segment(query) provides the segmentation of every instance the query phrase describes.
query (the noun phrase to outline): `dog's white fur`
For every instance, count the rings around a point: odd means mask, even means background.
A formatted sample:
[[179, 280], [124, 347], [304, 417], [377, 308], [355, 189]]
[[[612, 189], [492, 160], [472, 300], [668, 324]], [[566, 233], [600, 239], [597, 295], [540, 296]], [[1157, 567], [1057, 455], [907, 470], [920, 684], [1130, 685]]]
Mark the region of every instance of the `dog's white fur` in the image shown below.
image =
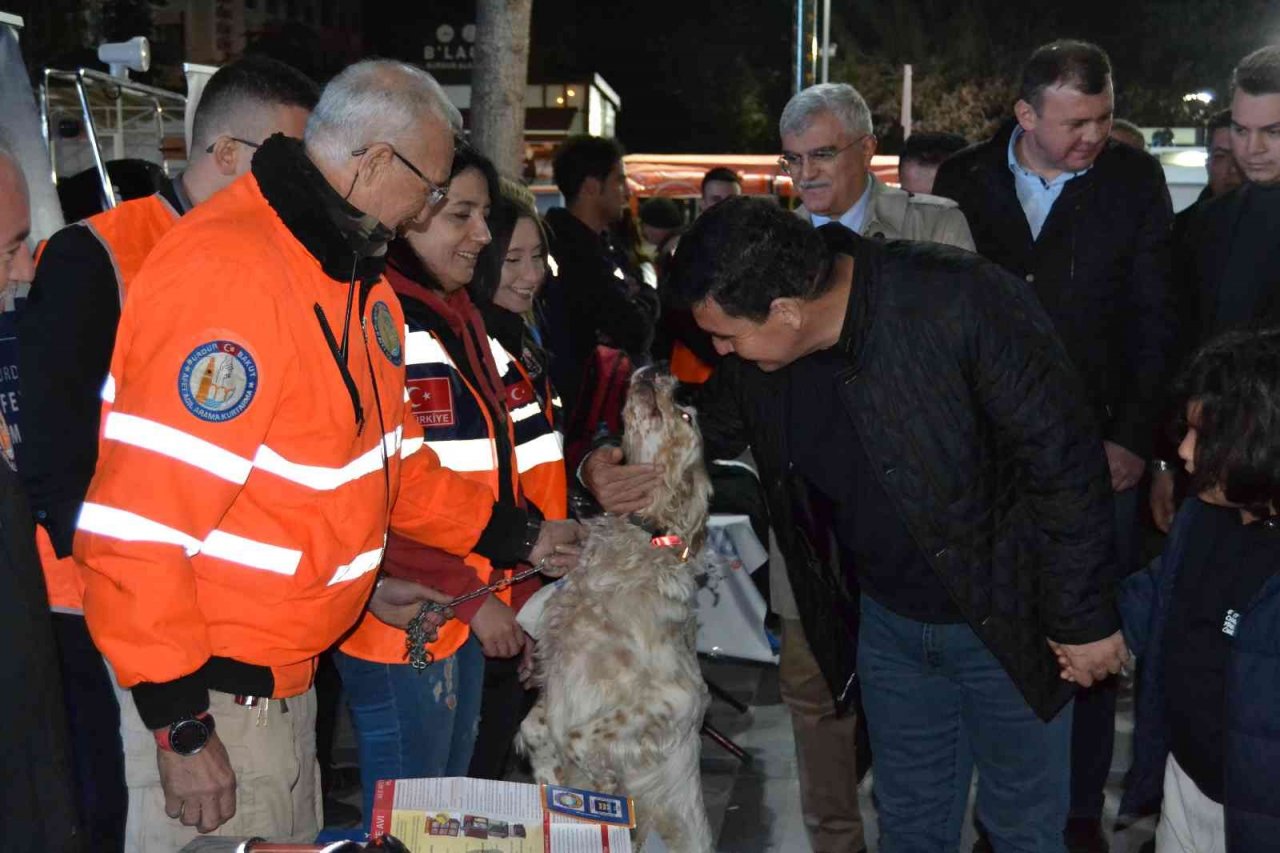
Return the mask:
[[673, 399], [676, 380], [644, 368], [633, 376], [624, 415], [624, 451], [630, 463], [654, 463], [661, 472], [661, 483], [650, 507], [639, 516], [652, 529], [682, 537], [680, 547], [653, 547], [651, 533], [625, 518], [608, 516], [590, 520], [581, 560], [549, 601], [537, 650], [536, 678], [543, 691], [522, 726], [517, 744], [529, 757], [537, 780], [632, 796], [636, 806], [638, 842], [656, 831], [674, 853], [705, 853], [713, 848], [701, 792], [699, 731], [709, 698], [696, 658], [694, 602], [696, 587], [692, 557], [702, 544], [711, 489], [702, 460], [701, 440], [692, 411], [678, 406]]

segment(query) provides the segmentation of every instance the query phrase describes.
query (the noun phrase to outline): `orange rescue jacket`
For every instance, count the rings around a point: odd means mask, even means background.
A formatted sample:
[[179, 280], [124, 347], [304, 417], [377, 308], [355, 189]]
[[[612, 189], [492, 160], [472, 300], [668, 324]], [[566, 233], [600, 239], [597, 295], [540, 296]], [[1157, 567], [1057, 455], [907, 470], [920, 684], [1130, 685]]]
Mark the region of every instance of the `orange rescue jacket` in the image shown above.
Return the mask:
[[[288, 147], [290, 170], [320, 177], [295, 144], [273, 136], [255, 156], [254, 171], [189, 214], [158, 244], [137, 278], [123, 312], [106, 395], [113, 407], [105, 419], [98, 468], [81, 514], [74, 555], [85, 567], [85, 612], [92, 635], [126, 689], [144, 683], [184, 689], [192, 702], [208, 688], [247, 693], [228, 683], [247, 668], [269, 674], [269, 696], [289, 697], [308, 689], [318, 655], [350, 629], [366, 608], [389, 529], [459, 555], [471, 552], [495, 512], [490, 490], [442, 468], [411, 417], [404, 380], [403, 316], [396, 296], [382, 278], [358, 285], [346, 359], [337, 353], [350, 287], [330, 277], [304, 241], [323, 225], [295, 199], [288, 215], [301, 223], [298, 236], [281, 220], [278, 164]], [[264, 195], [263, 182], [270, 180], [271, 204]]]

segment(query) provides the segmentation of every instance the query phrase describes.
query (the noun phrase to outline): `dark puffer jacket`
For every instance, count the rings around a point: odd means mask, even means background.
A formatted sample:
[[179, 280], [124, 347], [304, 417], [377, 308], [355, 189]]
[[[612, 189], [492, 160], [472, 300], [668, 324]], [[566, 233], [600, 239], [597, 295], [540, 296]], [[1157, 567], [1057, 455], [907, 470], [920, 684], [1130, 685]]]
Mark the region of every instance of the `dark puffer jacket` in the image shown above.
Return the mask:
[[[1275, 712], [1280, 705], [1280, 571], [1266, 580], [1239, 613], [1225, 672], [1223, 767], [1226, 850], [1230, 853], [1263, 853], [1280, 847], [1280, 788], [1276, 784], [1276, 768], [1280, 762], [1280, 735]], [[1145, 814], [1159, 804], [1172, 739], [1166, 704], [1179, 698], [1169, 694], [1165, 680], [1166, 654], [1165, 641], [1179, 575], [1183, 570], [1189, 543], [1197, 536], [1214, 534], [1215, 514], [1227, 513], [1231, 524], [1239, 524], [1237, 511], [1211, 507], [1192, 497], [1179, 510], [1162, 556], [1143, 571], [1124, 580], [1119, 596], [1127, 642], [1139, 661], [1133, 759], [1120, 809], [1123, 815]], [[1280, 534], [1273, 523], [1260, 522], [1247, 534], [1242, 526], [1236, 535], [1250, 535], [1264, 560], [1275, 553], [1275, 540]]]
[[[855, 257], [854, 284], [839, 346], [849, 359], [841, 396], [886, 492], [964, 616], [998, 658], [1038, 715], [1048, 720], [1071, 697], [1073, 688], [1060, 678], [1045, 637], [1074, 645], [1100, 640], [1119, 630], [1112, 575], [1113, 523], [1108, 475], [1099, 436], [1079, 381], [1043, 310], [1020, 281], [980, 256], [930, 244], [866, 242], [836, 225], [821, 229], [831, 251]], [[754, 451], [809, 642], [837, 699], [854, 678], [857, 601], [838, 567], [819, 558], [827, 543], [807, 541], [797, 510], [804, 499], [789, 474], [786, 434], [789, 370], [767, 374], [733, 356], [725, 359], [699, 396], [700, 419], [710, 459], [733, 455], [749, 444]]]

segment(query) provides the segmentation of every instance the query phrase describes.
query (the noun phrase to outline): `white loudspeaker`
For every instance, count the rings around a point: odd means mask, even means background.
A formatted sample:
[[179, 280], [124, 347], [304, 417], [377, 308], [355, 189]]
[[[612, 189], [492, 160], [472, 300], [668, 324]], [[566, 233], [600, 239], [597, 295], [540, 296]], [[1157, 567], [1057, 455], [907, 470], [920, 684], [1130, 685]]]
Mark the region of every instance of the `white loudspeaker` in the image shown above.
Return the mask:
[[98, 50], [98, 59], [109, 66], [112, 76], [128, 78], [128, 70], [144, 72], [150, 69], [151, 51], [149, 42], [145, 37], [137, 36], [125, 42], [101, 44]]

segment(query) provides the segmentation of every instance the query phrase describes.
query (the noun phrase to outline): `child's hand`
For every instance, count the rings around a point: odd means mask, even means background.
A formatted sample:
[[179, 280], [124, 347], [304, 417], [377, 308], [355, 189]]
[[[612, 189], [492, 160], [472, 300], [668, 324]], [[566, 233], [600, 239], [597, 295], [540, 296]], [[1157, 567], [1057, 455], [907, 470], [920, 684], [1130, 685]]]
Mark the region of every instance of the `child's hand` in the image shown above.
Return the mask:
[[1052, 641], [1048, 642], [1055, 655], [1060, 671], [1060, 677], [1064, 680], [1075, 683], [1079, 682], [1070, 665], [1070, 660], [1060, 646]]
[[1046, 640], [1054, 653], [1061, 670], [1062, 679], [1087, 687], [1121, 671], [1129, 657], [1122, 635], [1118, 631], [1111, 636], [1096, 642], [1080, 645], [1060, 644], [1050, 639]]

